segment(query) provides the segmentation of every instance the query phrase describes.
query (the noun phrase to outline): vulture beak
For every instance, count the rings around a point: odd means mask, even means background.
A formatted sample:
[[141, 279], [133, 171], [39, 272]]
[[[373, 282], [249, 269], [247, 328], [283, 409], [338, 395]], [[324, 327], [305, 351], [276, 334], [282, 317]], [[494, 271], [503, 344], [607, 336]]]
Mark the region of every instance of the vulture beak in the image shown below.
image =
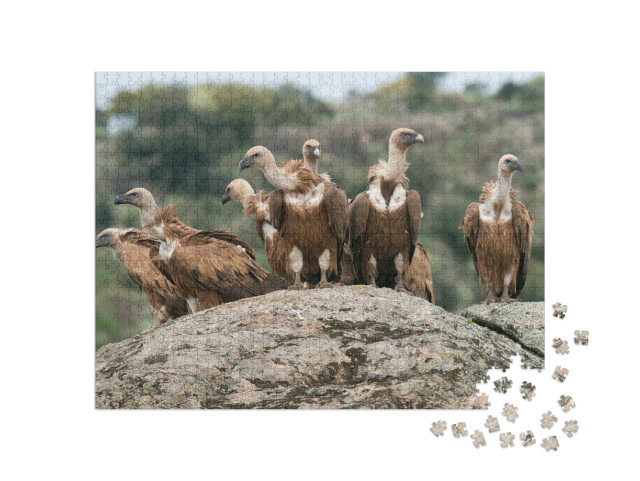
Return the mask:
[[319, 157], [320, 156], [320, 152], [319, 148], [315, 148], [314, 152], [313, 150], [313, 154], [315, 157]]
[[121, 204], [129, 204], [128, 199], [126, 194], [120, 194], [122, 195], [118, 195], [114, 200], [114, 204], [118, 205]]
[[104, 247], [103, 246], [101, 240], [98, 238], [96, 238], [96, 248]]
[[240, 161], [239, 165], [239, 169], [242, 170], [251, 167], [252, 164], [250, 159], [246, 156]]
[[520, 163], [517, 160], [513, 162], [512, 168], [513, 170], [517, 170], [521, 172], [522, 172], [522, 168]]
[[222, 205], [224, 205], [231, 200], [231, 199], [228, 193], [225, 192], [222, 196], [221, 201], [222, 201]]
[[420, 134], [416, 134], [415, 138], [415, 142], [418, 143], [424, 143], [424, 137]]

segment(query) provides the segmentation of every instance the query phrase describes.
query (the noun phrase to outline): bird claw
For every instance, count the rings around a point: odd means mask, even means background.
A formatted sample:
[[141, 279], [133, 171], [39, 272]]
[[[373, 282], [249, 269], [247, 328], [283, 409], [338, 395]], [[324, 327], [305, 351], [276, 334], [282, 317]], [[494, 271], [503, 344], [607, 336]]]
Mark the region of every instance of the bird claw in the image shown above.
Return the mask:
[[331, 283], [327, 282], [321, 282], [316, 285], [316, 289], [330, 288], [334, 286]]
[[394, 289], [395, 291], [405, 293], [410, 294], [410, 291], [406, 289], [407, 288], [403, 285], [397, 285]]
[[304, 285], [302, 284], [294, 284], [290, 286], [289, 285], [289, 290], [301, 290], [305, 289]]

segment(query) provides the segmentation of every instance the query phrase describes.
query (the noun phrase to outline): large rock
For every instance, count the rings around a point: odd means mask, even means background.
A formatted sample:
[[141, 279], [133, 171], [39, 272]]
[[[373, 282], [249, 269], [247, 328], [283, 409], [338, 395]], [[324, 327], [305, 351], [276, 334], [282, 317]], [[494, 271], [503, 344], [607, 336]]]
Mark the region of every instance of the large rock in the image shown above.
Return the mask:
[[130, 339], [103, 347], [96, 353], [96, 405], [100, 408], [486, 408], [486, 397], [476, 395], [476, 383], [484, 380], [490, 367], [509, 368], [511, 356], [518, 352], [531, 367], [543, 367], [543, 358], [504, 335], [483, 327], [410, 295], [363, 286], [353, 286], [307, 291], [281, 291], [224, 305], [181, 318], [161, 326], [155, 326]]
[[466, 318], [471, 318], [473, 322], [494, 330], [507, 336], [521, 344], [525, 348], [540, 356], [544, 356], [544, 302], [514, 302], [508, 303], [477, 304], [469, 307], [462, 311], [461, 315]]

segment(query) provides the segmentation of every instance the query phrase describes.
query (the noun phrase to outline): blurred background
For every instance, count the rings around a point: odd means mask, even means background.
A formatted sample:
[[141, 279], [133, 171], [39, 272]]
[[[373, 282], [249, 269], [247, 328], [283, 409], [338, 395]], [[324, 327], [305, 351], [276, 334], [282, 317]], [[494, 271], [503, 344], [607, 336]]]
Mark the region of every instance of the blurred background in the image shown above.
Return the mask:
[[[251, 218], [243, 218], [241, 205], [235, 202], [222, 206], [220, 199], [229, 181], [241, 176], [256, 189], [273, 190], [259, 170], [238, 171], [238, 164], [250, 146], [263, 145], [273, 151], [277, 162], [301, 157], [302, 144], [311, 137], [323, 144], [319, 170], [327, 173], [352, 199], [366, 188], [368, 168], [380, 159], [386, 159], [389, 133], [399, 127], [409, 127], [424, 135], [426, 143], [414, 147], [408, 152], [410, 187], [420, 193], [424, 212], [420, 242], [427, 248], [433, 269], [436, 304], [454, 313], [487, 297], [478, 283], [477, 275], [458, 226], [469, 203], [477, 201], [483, 183], [496, 178], [498, 159], [507, 152], [518, 156], [524, 171], [514, 175], [513, 186], [535, 219], [532, 261], [521, 301], [544, 300], [544, 77], [542, 73], [474, 73], [468, 72], [378, 73], [225, 73], [112, 72], [96, 74], [96, 234], [106, 227], [141, 228], [137, 208], [113, 205], [113, 198], [137, 186], [150, 189], [159, 205], [174, 204], [182, 221], [198, 229], [230, 229], [255, 247], [258, 262], [268, 268], [262, 245]], [[96, 348], [132, 336], [155, 323], [148, 302], [107, 248], [96, 250]]]

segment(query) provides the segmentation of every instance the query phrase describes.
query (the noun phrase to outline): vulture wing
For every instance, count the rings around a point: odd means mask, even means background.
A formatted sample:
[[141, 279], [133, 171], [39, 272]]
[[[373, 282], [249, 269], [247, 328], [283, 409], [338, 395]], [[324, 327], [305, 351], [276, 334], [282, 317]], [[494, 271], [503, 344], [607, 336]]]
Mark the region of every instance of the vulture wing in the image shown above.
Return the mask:
[[412, 261], [420, 232], [422, 209], [420, 197], [417, 191], [413, 190], [408, 192], [406, 200], [408, 219], [409, 232], [411, 237], [411, 244], [409, 263]]
[[407, 275], [405, 278], [405, 286], [415, 295], [435, 304], [435, 298], [433, 284], [433, 277], [426, 249], [419, 243], [416, 246], [414, 257], [407, 271]]
[[368, 195], [364, 192], [358, 195], [351, 203], [350, 207], [349, 218], [350, 222], [349, 227], [349, 236], [351, 244], [354, 271], [357, 282], [363, 282], [362, 265], [362, 251], [364, 246], [367, 228], [370, 206]]
[[338, 275], [341, 276], [341, 260], [345, 243], [347, 239], [349, 227], [349, 208], [348, 199], [346, 193], [335, 185], [329, 184], [327, 190], [324, 195], [324, 205], [328, 218], [330, 228], [337, 241], [337, 257]]
[[282, 225], [284, 217], [285, 208], [284, 191], [282, 190], [277, 190], [270, 193], [268, 203], [269, 203], [269, 207], [271, 223], [276, 230], [281, 230]]
[[148, 255], [151, 261], [157, 270], [168, 280], [175, 285], [176, 284], [175, 280], [171, 277], [171, 271], [167, 267], [167, 266], [160, 256], [159, 251], [159, 244], [149, 249]]
[[229, 243], [242, 248], [246, 250], [247, 254], [253, 259], [255, 259], [254, 250], [250, 245], [245, 242], [238, 236], [226, 230], [213, 230], [200, 231], [196, 233], [180, 239], [180, 244], [183, 246], [193, 246], [207, 244], [214, 240], [218, 240]]
[[477, 237], [479, 225], [479, 203], [471, 203], [466, 210], [465, 216], [458, 228], [463, 228], [463, 234], [469, 250], [472, 256], [475, 268], [478, 274], [477, 256], [476, 253]]
[[523, 204], [518, 201], [514, 201], [512, 208], [512, 219], [516, 236], [516, 240], [520, 256], [516, 282], [516, 290], [514, 298], [518, 297], [524, 287], [529, 267], [532, 242], [534, 221], [533, 217]]
[[140, 230], [130, 230], [120, 234], [120, 240], [127, 243], [144, 247], [150, 248], [159, 244], [160, 241], [152, 237], [144, 231]]

